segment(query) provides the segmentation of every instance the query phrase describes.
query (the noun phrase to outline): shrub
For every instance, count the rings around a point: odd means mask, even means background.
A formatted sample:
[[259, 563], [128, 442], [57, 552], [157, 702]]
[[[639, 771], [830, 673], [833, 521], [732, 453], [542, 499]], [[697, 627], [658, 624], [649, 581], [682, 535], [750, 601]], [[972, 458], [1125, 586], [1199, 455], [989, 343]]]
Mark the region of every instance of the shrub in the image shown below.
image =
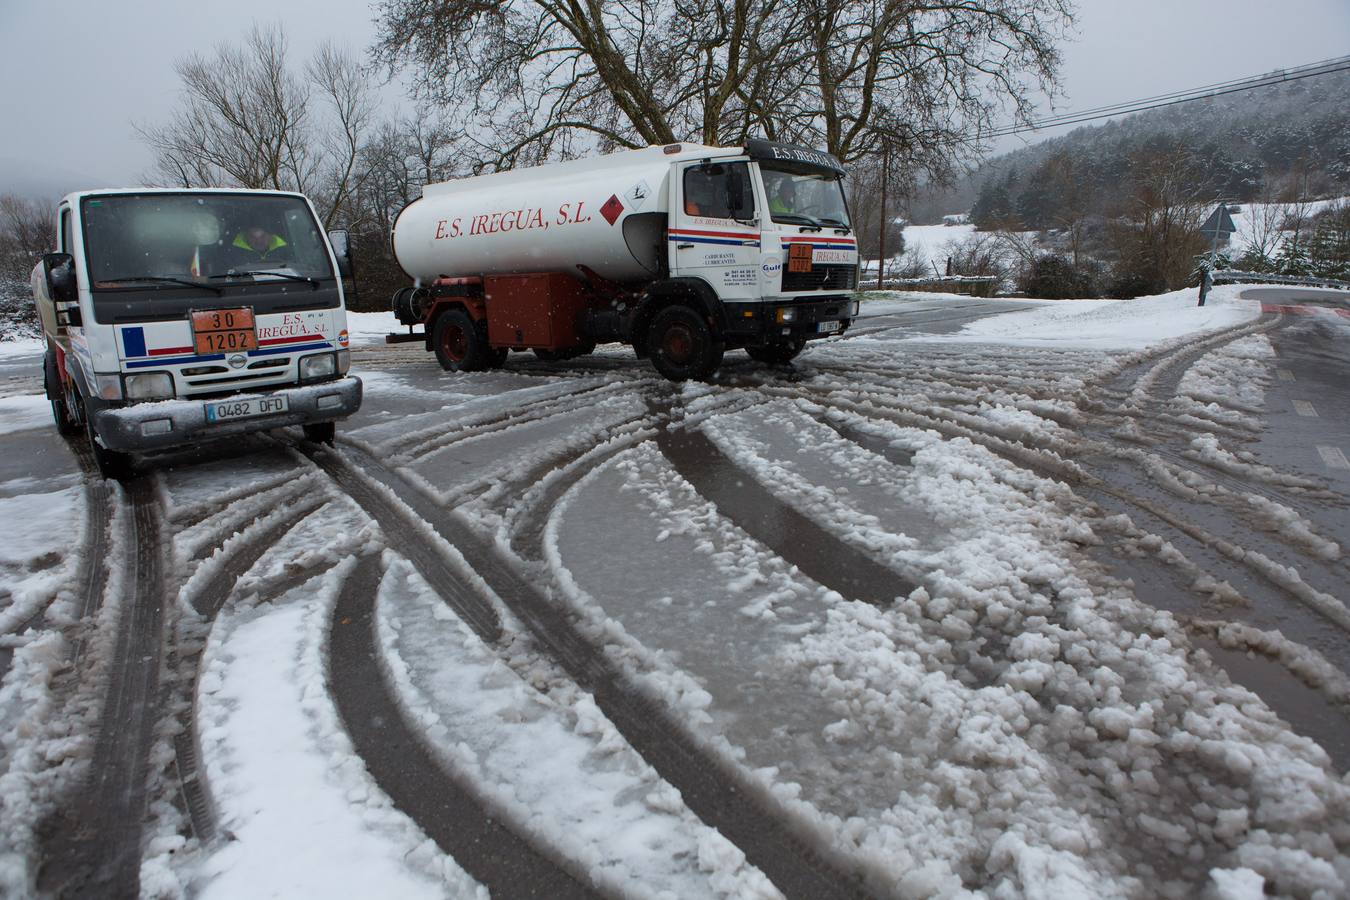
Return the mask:
[[1018, 289], [1030, 297], [1050, 299], [1089, 298], [1099, 296], [1096, 280], [1092, 272], [1077, 268], [1065, 257], [1053, 254], [1039, 255], [1022, 273], [1018, 280]]

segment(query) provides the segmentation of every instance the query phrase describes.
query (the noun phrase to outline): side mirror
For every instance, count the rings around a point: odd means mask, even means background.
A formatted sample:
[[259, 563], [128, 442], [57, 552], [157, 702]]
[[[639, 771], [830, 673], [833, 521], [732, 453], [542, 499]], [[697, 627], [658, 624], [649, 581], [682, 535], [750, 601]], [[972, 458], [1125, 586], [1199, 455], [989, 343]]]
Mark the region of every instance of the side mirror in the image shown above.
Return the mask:
[[728, 173], [727, 182], [729, 205], [733, 213], [741, 211], [744, 205], [745, 194], [744, 190], [745, 186], [740, 170], [734, 168]]
[[354, 269], [351, 255], [350, 236], [348, 230], [333, 230], [327, 234], [331, 246], [337, 263], [338, 273], [341, 277], [349, 278], [354, 277]]
[[69, 253], [48, 253], [42, 259], [48, 295], [54, 303], [74, 303], [78, 301], [78, 291], [73, 258]]

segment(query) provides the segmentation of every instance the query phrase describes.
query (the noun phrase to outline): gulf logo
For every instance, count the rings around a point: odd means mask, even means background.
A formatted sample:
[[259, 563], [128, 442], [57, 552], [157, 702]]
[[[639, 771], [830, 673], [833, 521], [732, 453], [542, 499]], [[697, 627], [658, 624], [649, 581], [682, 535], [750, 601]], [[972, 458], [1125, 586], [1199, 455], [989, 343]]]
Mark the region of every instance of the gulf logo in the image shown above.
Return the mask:
[[337, 339], [338, 346], [341, 348], [346, 348], [349, 344], [349, 333], [345, 328], [339, 332]]

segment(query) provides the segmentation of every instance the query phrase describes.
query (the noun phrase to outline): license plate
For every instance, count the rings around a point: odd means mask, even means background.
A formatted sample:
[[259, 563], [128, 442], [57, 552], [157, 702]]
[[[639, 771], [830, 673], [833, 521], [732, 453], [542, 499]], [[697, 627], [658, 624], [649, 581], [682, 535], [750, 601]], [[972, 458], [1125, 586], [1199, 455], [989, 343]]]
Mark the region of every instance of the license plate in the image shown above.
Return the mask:
[[817, 324], [817, 329], [818, 333], [832, 333], [842, 330], [842, 323], [839, 321], [829, 321], [827, 322], [821, 322]]
[[270, 396], [229, 399], [205, 403], [206, 418], [208, 422], [215, 422], [273, 414], [288, 411], [288, 398], [284, 396]]
[[258, 348], [254, 315], [250, 307], [232, 309], [193, 311], [191, 315], [195, 352], [200, 355], [240, 352]]

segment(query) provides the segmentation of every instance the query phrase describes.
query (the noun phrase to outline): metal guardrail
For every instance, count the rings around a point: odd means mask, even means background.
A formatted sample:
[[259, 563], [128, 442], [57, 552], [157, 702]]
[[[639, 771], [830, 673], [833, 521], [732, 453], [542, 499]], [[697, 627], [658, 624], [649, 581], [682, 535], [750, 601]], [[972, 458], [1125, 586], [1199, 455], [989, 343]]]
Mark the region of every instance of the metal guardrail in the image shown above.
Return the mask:
[[[905, 290], [923, 292], [941, 292], [956, 293], [979, 297], [992, 297], [1000, 285], [1001, 279], [995, 276], [932, 276], [916, 278], [884, 278], [880, 290]], [[878, 289], [875, 272], [869, 278], [865, 272], [859, 289], [864, 290], [873, 290]]]
[[1215, 283], [1254, 282], [1330, 288], [1335, 289], [1350, 290], [1350, 282], [1334, 279], [1249, 272], [1237, 270], [1216, 270], [1211, 274]]

